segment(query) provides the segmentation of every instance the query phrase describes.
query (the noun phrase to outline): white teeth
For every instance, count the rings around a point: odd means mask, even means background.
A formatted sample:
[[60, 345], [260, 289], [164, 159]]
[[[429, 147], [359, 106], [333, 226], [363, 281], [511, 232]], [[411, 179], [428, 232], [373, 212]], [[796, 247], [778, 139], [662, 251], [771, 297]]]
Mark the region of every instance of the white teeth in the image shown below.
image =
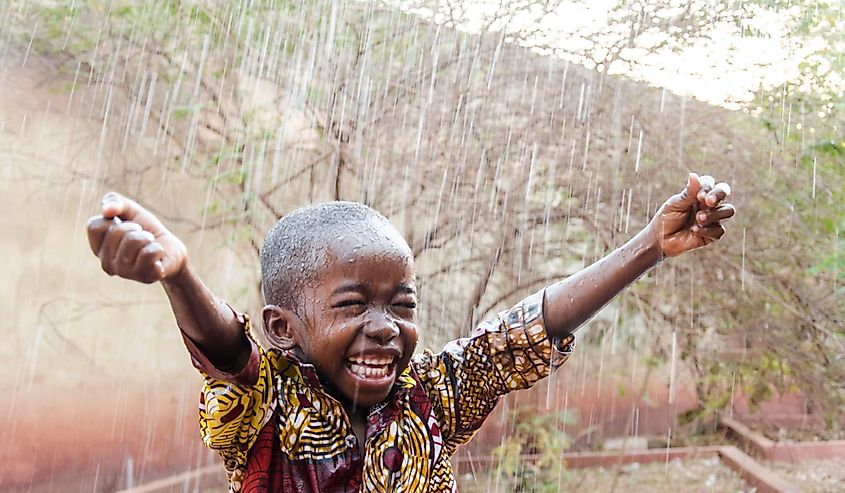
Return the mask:
[[373, 366], [379, 366], [391, 364], [394, 360], [394, 357], [389, 357], [381, 356], [383, 357], [371, 356], [356, 356], [348, 358], [351, 362], [361, 364]]
[[396, 359], [395, 357], [387, 356], [359, 355], [348, 358], [348, 367], [352, 373], [362, 378], [382, 378], [390, 375], [393, 370], [392, 366]]
[[377, 366], [371, 366], [355, 363], [351, 363], [349, 366], [350, 370], [357, 375], [364, 378], [381, 378], [387, 376], [391, 370], [389, 365]]

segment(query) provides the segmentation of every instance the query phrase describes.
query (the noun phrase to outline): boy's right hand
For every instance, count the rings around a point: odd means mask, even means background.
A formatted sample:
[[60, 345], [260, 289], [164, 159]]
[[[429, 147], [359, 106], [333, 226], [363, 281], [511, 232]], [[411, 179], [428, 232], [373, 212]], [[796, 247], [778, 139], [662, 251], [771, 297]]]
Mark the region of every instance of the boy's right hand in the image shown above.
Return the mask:
[[87, 229], [90, 246], [95, 255], [100, 259], [103, 270], [110, 275], [114, 275], [144, 283], [151, 283], [167, 279], [181, 272], [187, 263], [187, 251], [184, 244], [159, 221], [154, 215], [135, 202], [111, 191], [102, 198], [102, 214], [91, 218], [88, 223]]

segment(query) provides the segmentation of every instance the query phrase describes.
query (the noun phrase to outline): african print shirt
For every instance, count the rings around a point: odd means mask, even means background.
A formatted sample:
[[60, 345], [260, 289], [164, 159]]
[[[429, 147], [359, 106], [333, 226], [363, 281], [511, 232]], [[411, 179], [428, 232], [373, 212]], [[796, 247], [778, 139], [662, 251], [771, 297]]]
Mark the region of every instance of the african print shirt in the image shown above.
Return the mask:
[[248, 493], [305, 492], [395, 492], [412, 493], [457, 491], [450, 459], [459, 445], [468, 442], [503, 395], [515, 390], [528, 388], [563, 363], [574, 348], [574, 336], [550, 342], [542, 322], [543, 291], [524, 299], [514, 307], [479, 325], [470, 337], [449, 342], [439, 354], [427, 350], [417, 356], [397, 379], [389, 398], [369, 411], [365, 445], [359, 444], [341, 404], [325, 392], [313, 367], [277, 350], [260, 348], [249, 333], [249, 319], [241, 318], [253, 348], [249, 363], [241, 373], [232, 376], [216, 370], [186, 336], [185, 340], [195, 365], [206, 376], [200, 404], [200, 424], [203, 442], [222, 456], [229, 480], [230, 491]]

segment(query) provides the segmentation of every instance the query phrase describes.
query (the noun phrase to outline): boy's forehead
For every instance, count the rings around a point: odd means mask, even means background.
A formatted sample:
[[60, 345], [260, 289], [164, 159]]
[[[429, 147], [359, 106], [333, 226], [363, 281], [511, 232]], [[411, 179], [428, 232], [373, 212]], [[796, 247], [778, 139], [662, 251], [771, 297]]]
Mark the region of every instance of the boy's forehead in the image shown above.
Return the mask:
[[341, 237], [325, 246], [325, 267], [329, 269], [344, 269], [351, 264], [365, 263], [374, 261], [379, 262], [409, 264], [413, 270], [413, 259], [410, 249], [404, 241], [400, 242], [392, 238], [380, 238], [347, 236]]
[[396, 229], [389, 225], [376, 222], [357, 224], [336, 231], [336, 235], [326, 243], [325, 247], [329, 257], [344, 258], [372, 255], [382, 255], [403, 257], [411, 257], [411, 250], [404, 238]]
[[413, 284], [415, 280], [415, 268], [412, 254], [408, 246], [400, 237], [401, 243], [391, 238], [383, 238], [375, 239], [371, 237], [345, 236], [330, 242], [324, 246], [322, 261], [318, 262], [315, 274], [315, 281], [320, 284], [331, 279], [343, 278], [368, 284], [368, 280], [379, 281], [387, 277], [400, 277], [403, 283]]

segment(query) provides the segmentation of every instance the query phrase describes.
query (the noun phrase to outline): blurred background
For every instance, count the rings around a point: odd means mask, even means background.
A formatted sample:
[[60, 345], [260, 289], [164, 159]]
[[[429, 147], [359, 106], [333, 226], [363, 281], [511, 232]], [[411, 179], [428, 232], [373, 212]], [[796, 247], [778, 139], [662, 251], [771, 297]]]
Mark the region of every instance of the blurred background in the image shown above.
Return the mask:
[[[605, 255], [641, 229], [662, 201], [682, 188], [690, 170], [731, 182], [738, 213], [724, 239], [711, 248], [667, 261], [629, 288], [580, 330], [578, 351], [553, 378], [505, 400], [462, 455], [498, 457], [501, 491], [558, 491], [567, 472], [556, 467], [552, 481], [534, 470], [530, 489], [518, 457], [528, 453], [553, 459], [565, 452], [604, 449], [621, 437], [639, 438], [662, 447], [721, 442], [712, 420], [718, 411], [740, 417], [774, 440], [841, 440], [845, 391], [841, 234], [844, 225], [845, 124], [842, 2], [832, 1], [705, 0], [613, 1], [248, 1], [14, 0], [0, 3], [0, 249], [5, 259], [0, 286], [0, 366], [8, 384], [0, 408], [0, 491], [115, 491], [216, 463], [216, 456], [201, 446], [196, 418], [201, 379], [191, 366], [161, 288], [107, 277], [89, 250], [83, 228], [107, 190], [126, 194], [153, 211], [186, 242], [192, 261], [212, 290], [243, 311], [257, 315], [261, 307], [257, 254], [265, 233], [278, 217], [306, 203], [333, 200], [364, 201], [389, 217], [405, 235], [417, 258], [422, 350], [469, 333], [477, 322]], [[686, 482], [667, 465], [654, 473]], [[179, 491], [205, 488], [186, 480]], [[225, 488], [218, 475], [208, 492]]]

